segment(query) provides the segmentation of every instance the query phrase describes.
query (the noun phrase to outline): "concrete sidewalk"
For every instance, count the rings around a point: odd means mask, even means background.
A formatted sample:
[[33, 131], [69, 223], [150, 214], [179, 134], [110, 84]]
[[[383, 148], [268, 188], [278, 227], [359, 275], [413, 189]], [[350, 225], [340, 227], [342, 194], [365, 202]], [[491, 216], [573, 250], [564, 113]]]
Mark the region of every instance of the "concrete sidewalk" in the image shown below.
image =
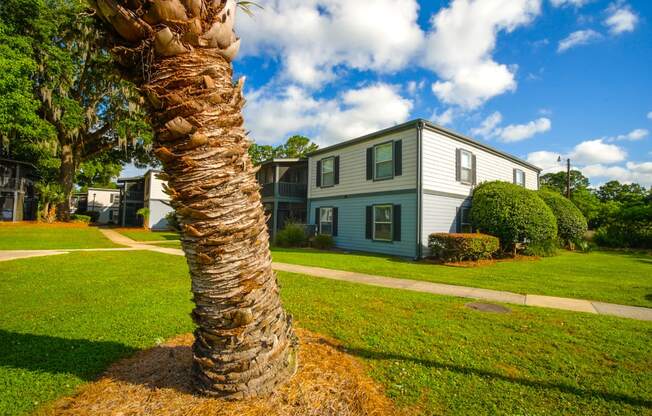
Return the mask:
[[[614, 316], [639, 320], [652, 321], [652, 309], [648, 308], [577, 299], [515, 293], [511, 292], [436, 283], [365, 274], [324, 268], [274, 262], [272, 267], [277, 271], [301, 274], [324, 278], [387, 288], [407, 290], [411, 291], [513, 304]], [[171, 255], [184, 256], [183, 251], [179, 249], [159, 247], [142, 242], [135, 241], [113, 230], [107, 229], [99, 229], [103, 234], [114, 243], [128, 246], [121, 249], [48, 250], [9, 252], [0, 252], [0, 261], [11, 259], [60, 254], [73, 251], [108, 251], [147, 250]]]

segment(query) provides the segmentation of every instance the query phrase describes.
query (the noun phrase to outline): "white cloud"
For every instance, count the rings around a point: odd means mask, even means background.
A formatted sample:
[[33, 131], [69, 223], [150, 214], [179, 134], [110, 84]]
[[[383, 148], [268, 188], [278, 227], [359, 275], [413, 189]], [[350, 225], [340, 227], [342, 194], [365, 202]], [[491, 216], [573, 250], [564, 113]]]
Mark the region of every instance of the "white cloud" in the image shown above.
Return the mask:
[[540, 12], [541, 0], [485, 0], [481, 1], [463, 0], [453, 0], [449, 7], [441, 9], [431, 20], [432, 30], [428, 35], [424, 60], [426, 67], [435, 71], [441, 80], [434, 83], [432, 87], [434, 93], [444, 103], [471, 109], [478, 107], [490, 98], [516, 89], [517, 84], [514, 77], [516, 69], [494, 61], [492, 55], [495, 48], [497, 35], [500, 31], [510, 32], [521, 26], [529, 24]]
[[425, 80], [417, 81], [412, 80], [408, 82], [406, 87], [407, 91], [410, 95], [415, 95], [425, 87]]
[[643, 139], [649, 135], [649, 130], [640, 128], [631, 131], [631, 132], [613, 137], [607, 138], [607, 141], [611, 142], [616, 141], [637, 141]]
[[598, 178], [605, 181], [612, 180], [617, 180], [623, 183], [638, 183], [647, 187], [652, 186], [652, 162], [647, 162], [639, 163], [629, 162], [624, 166], [608, 166], [601, 164], [588, 165], [580, 169], [583, 174], [596, 182]]
[[483, 121], [480, 126], [471, 130], [471, 134], [483, 137], [487, 139], [498, 137], [500, 141], [507, 142], [516, 142], [531, 138], [533, 136], [550, 130], [552, 126], [551, 119], [544, 117], [522, 124], [513, 124], [503, 127], [499, 127], [502, 120], [502, 116], [500, 112], [494, 112]]
[[525, 124], [515, 124], [509, 125], [501, 129], [499, 136], [501, 141], [506, 142], [515, 142], [524, 140], [533, 137], [534, 135], [546, 132], [550, 130], [552, 126], [551, 120], [547, 118], [543, 117]]
[[563, 165], [557, 161], [560, 156], [560, 154], [548, 151], [535, 151], [537, 152], [532, 152], [527, 155], [527, 161], [543, 169], [542, 173], [552, 173], [560, 171], [564, 169]]
[[567, 6], [578, 7], [578, 8], [590, 2], [592, 0], [550, 0], [551, 4], [555, 7], [563, 7]]
[[252, 132], [252, 137], [259, 143], [275, 144], [281, 142], [289, 135], [296, 133], [306, 134], [321, 145], [327, 145], [369, 133], [407, 120], [413, 105], [411, 101], [400, 96], [398, 92], [398, 87], [386, 84], [375, 84], [358, 89], [350, 90], [333, 99], [317, 99], [311, 96], [306, 89], [296, 86], [289, 86], [280, 91], [272, 91], [264, 88], [248, 94], [248, 104], [245, 108], [246, 125]]
[[451, 125], [454, 120], [456, 115], [454, 108], [449, 108], [441, 113], [434, 112], [431, 118], [434, 123], [444, 126]]
[[585, 30], [580, 30], [573, 32], [568, 36], [560, 41], [558, 45], [557, 51], [561, 53], [571, 48], [582, 45], [585, 45], [598, 40], [602, 38], [602, 35], [595, 31], [590, 29]]
[[623, 1], [617, 1], [611, 4], [607, 9], [609, 16], [605, 19], [604, 23], [613, 35], [617, 35], [622, 33], [634, 31], [639, 19], [638, 15], [632, 10], [630, 6]]
[[596, 139], [582, 142], [575, 146], [572, 151], [568, 154], [574, 164], [580, 165], [603, 164], [611, 164], [620, 162], [625, 160], [627, 156], [626, 151], [617, 145], [605, 143], [603, 139]]
[[647, 116], [648, 119], [652, 120], [652, 111], [648, 113]]
[[497, 127], [502, 121], [502, 114], [497, 111], [490, 115], [482, 122], [480, 126], [471, 130], [471, 133], [474, 135], [486, 138], [490, 138], [495, 136]]
[[385, 72], [392, 72], [404, 68], [412, 56], [422, 46], [423, 34], [417, 22], [419, 6], [415, 0], [368, 0], [364, 1], [334, 0], [263, 0], [256, 2], [264, 8], [257, 10], [253, 18], [243, 17], [239, 20], [238, 31], [243, 39], [242, 56], [260, 55], [277, 57], [285, 69], [280, 73], [293, 82], [311, 86], [318, 86], [335, 78], [338, 67]]

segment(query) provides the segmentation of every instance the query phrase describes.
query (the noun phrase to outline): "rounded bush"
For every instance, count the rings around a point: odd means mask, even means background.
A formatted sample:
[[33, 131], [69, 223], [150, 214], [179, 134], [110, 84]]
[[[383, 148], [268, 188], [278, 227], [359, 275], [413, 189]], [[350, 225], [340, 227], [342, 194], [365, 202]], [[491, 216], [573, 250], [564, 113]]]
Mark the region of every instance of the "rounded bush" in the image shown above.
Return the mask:
[[551, 210], [557, 220], [557, 234], [563, 245], [575, 244], [583, 239], [588, 227], [586, 219], [580, 210], [572, 202], [556, 192], [544, 189], [538, 192], [539, 196]]
[[492, 235], [499, 238], [502, 249], [506, 251], [514, 251], [517, 243], [524, 243], [536, 245], [556, 240], [557, 236], [557, 225], [555, 217], [551, 210], [541, 198], [534, 191], [528, 190], [520, 186], [505, 182], [494, 181], [481, 184], [474, 190], [471, 217], [473, 227], [480, 232]]
[[324, 234], [317, 234], [314, 238], [313, 243], [313, 247], [319, 249], [324, 250], [331, 249], [334, 245], [334, 241], [332, 236]]
[[305, 231], [304, 226], [300, 224], [291, 222], [287, 222], [282, 230], [278, 231], [275, 240], [276, 245], [283, 247], [301, 247], [306, 244], [307, 238]]

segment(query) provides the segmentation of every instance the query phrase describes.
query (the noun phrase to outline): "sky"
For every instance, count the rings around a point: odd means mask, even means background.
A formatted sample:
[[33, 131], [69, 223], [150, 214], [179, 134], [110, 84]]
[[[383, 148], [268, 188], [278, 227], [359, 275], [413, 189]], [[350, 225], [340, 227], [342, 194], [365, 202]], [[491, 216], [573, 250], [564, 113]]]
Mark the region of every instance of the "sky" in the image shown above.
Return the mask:
[[[652, 186], [652, 2], [648, 0], [610, 1], [588, 0], [364, 0], [257, 0], [261, 7], [252, 18], [240, 12], [235, 29], [243, 41], [239, 56], [234, 62], [235, 77], [246, 77], [245, 123], [252, 139], [259, 144], [279, 144], [294, 133], [308, 136], [323, 147], [417, 118], [427, 119], [527, 160], [549, 172], [562, 169], [557, 157], [570, 158], [573, 168], [582, 170], [594, 187], [612, 179]], [[132, 166], [125, 173], [135, 173]]]

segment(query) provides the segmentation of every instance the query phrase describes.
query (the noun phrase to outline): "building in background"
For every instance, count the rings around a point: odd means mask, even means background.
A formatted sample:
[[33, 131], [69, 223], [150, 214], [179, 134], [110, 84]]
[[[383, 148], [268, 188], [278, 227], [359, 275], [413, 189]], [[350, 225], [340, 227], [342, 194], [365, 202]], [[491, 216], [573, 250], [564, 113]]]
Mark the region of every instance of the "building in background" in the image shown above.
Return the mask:
[[308, 163], [306, 159], [272, 159], [262, 163], [257, 174], [257, 179], [261, 187], [262, 202], [266, 213], [269, 217], [268, 226], [271, 239], [275, 237], [277, 231], [283, 228], [286, 222], [291, 220], [305, 225], [307, 221], [307, 189]]
[[93, 221], [98, 224], [118, 224], [119, 217], [120, 195], [120, 189], [94, 188], [88, 188], [87, 192], [79, 192], [74, 194], [72, 199], [72, 204], [75, 208], [76, 213], [91, 215], [90, 213], [95, 213], [96, 219]]
[[36, 173], [36, 169], [32, 164], [15, 160], [0, 158], [0, 221], [28, 221], [37, 219], [38, 199], [35, 189], [34, 184], [38, 177]]
[[129, 227], [143, 227], [143, 218], [137, 215], [138, 210], [142, 208], [148, 208], [150, 213], [149, 218], [148, 228], [155, 230], [163, 230], [169, 228], [166, 217], [173, 209], [170, 205], [170, 199], [168, 195], [163, 192], [163, 186], [165, 182], [156, 177], [161, 171], [150, 170], [142, 176], [117, 179], [121, 190], [118, 225]]

